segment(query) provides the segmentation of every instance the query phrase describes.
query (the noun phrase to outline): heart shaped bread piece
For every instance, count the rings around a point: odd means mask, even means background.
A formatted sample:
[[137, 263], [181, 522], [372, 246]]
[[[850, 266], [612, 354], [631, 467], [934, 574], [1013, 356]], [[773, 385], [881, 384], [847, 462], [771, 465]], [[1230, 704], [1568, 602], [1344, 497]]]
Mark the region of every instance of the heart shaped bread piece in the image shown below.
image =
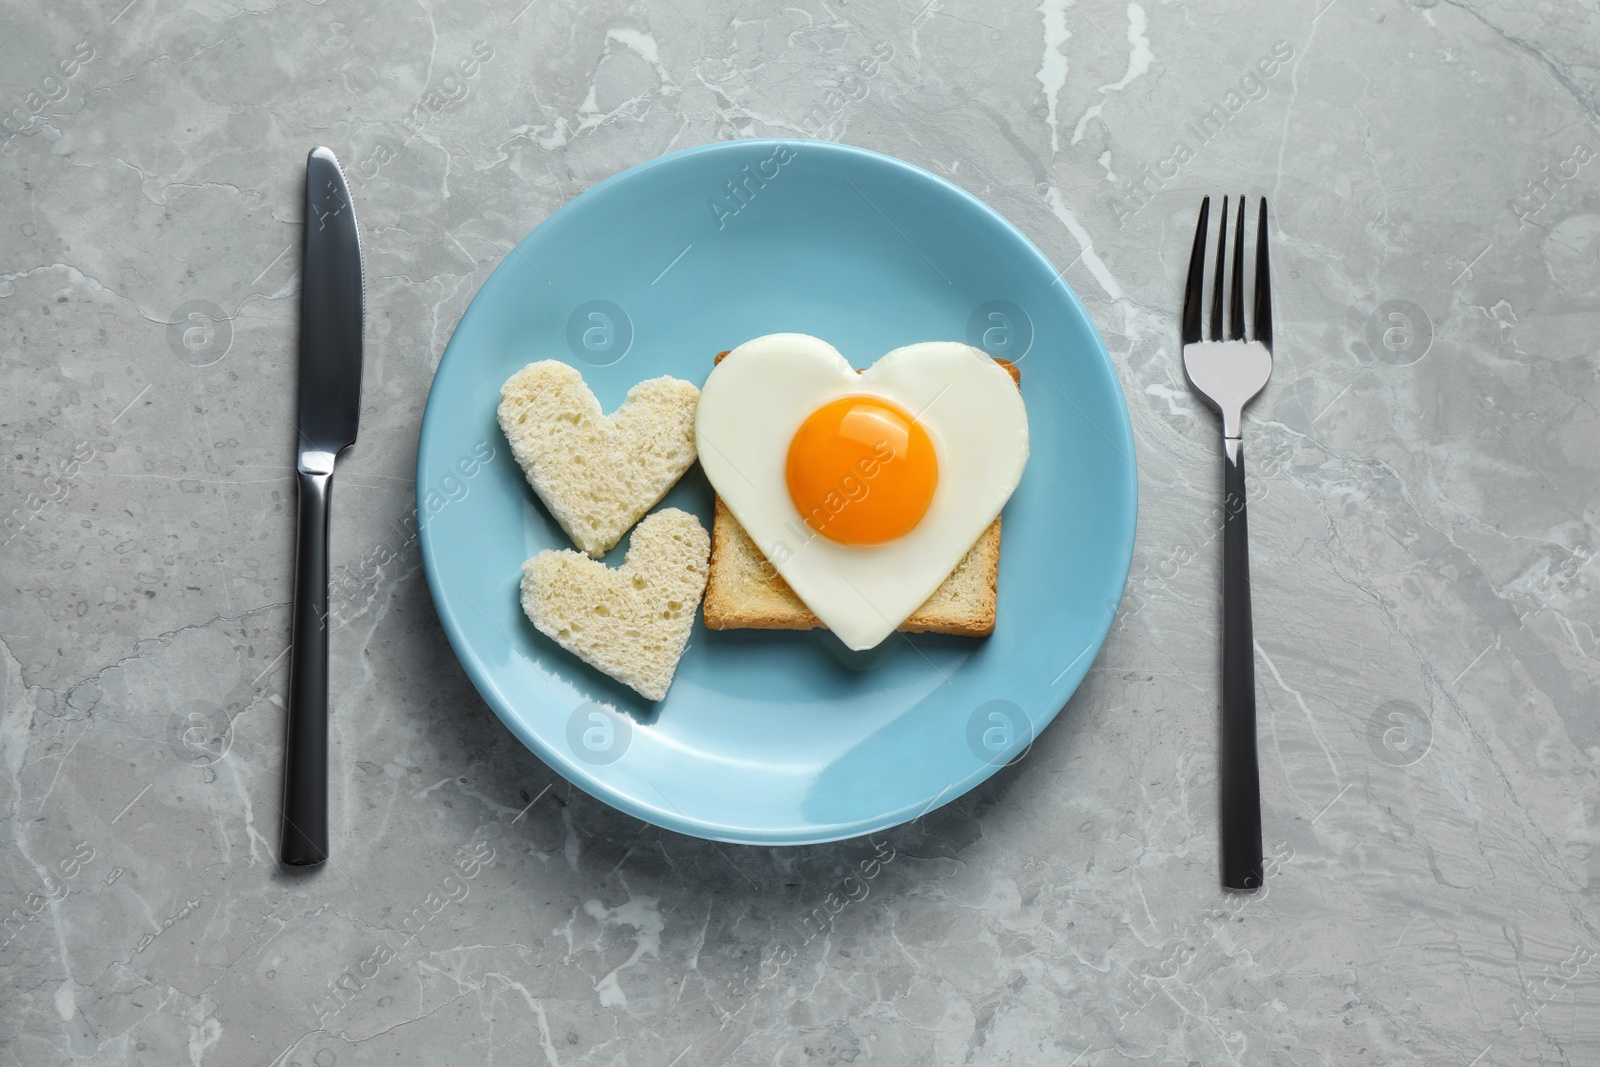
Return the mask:
[[615, 569], [568, 549], [542, 551], [523, 564], [521, 587], [522, 608], [536, 628], [581, 659], [653, 701], [664, 699], [689, 637], [708, 575], [710, 538], [696, 517], [672, 507], [648, 516], [634, 529], [624, 563]]
[[[725, 505], [797, 597], [851, 650], [872, 648], [888, 636], [935, 592], [996, 518], [1019, 483], [1029, 452], [1027, 413], [1018, 387], [1009, 374], [985, 352], [956, 342], [926, 342], [894, 349], [859, 374], [832, 345], [805, 334], [773, 334], [748, 341], [726, 354], [704, 384], [695, 420], [702, 469]], [[840, 543], [816, 532], [791, 498], [787, 471], [791, 446], [807, 418], [835, 400], [857, 396], [882, 399], [913, 417], [924, 428], [937, 454], [937, 481], [925, 511], [909, 531], [877, 544]], [[890, 457], [840, 481], [829, 507], [835, 515], [878, 492], [873, 479], [889, 468]]]
[[605, 554], [663, 496], [695, 461], [694, 416], [700, 391], [691, 383], [666, 376], [635, 384], [614, 414], [606, 416], [578, 370], [554, 359], [528, 364], [503, 384], [497, 418], [530, 485], [576, 546], [593, 558]]

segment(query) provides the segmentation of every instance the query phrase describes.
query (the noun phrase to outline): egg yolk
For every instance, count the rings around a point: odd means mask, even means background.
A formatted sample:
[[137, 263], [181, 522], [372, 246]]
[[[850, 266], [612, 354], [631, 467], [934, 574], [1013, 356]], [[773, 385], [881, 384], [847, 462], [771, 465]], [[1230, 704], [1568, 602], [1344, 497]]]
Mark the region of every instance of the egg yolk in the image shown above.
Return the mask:
[[937, 485], [938, 465], [933, 445], [925, 429], [907, 412], [890, 402], [873, 396], [848, 396], [830, 402], [808, 416], [792, 439], [786, 462], [786, 481], [793, 502], [811, 528], [831, 540], [848, 545], [876, 545], [896, 539], [911, 531], [925, 514]]

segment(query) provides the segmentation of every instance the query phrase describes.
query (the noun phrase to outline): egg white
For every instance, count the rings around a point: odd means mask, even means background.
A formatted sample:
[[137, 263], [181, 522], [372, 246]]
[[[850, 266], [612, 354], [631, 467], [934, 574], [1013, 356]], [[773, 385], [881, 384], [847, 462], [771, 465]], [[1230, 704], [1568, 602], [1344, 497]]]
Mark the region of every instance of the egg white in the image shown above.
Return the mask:
[[[718, 495], [801, 600], [849, 649], [875, 647], [929, 598], [999, 513], [1019, 482], [1028, 457], [1028, 423], [1021, 395], [1010, 375], [983, 351], [955, 342], [928, 342], [895, 349], [859, 375], [834, 347], [813, 336], [792, 333], [761, 336], [735, 348], [714, 368], [701, 391], [695, 426], [700, 463]], [[875, 546], [842, 545], [810, 530], [789, 495], [784, 468], [791, 440], [805, 419], [828, 401], [847, 395], [870, 395], [888, 400], [916, 418], [927, 430], [938, 460], [938, 481], [927, 511], [916, 527], [900, 538]]]

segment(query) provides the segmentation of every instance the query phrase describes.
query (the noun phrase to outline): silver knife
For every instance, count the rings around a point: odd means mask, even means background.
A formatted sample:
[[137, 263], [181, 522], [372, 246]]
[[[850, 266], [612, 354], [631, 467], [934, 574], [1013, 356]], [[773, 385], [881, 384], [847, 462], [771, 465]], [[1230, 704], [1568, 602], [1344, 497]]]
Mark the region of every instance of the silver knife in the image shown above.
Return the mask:
[[362, 260], [357, 225], [347, 184], [333, 152], [316, 146], [307, 157], [300, 335], [297, 487], [298, 514], [281, 853], [282, 863], [295, 866], [321, 864], [328, 855], [327, 810], [329, 507], [331, 482], [337, 456], [356, 440], [361, 392], [364, 303]]

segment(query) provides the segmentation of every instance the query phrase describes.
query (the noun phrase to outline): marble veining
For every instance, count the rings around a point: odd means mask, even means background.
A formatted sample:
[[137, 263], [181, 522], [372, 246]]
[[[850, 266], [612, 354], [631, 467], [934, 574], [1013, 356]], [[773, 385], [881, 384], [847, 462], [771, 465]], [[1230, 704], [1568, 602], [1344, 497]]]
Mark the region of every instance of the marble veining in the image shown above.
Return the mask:
[[[6, 505], [0, 548], [0, 1062], [11, 1064], [1079, 1064], [1600, 1064], [1600, 724], [1596, 696], [1600, 283], [1600, 10], [1576, 0], [1344, 0], [1186, 5], [1167, 0], [668, 2], [269, 0], [11, 0], [0, 9], [0, 424]], [[1107, 339], [1131, 407], [1141, 480], [1138, 546], [1120, 615], [1086, 682], [1027, 757], [963, 798], [876, 838], [798, 849], [742, 848], [675, 836], [603, 807], [554, 776], [489, 714], [447, 648], [419, 569], [412, 465], [424, 397], [453, 326], [491, 269], [549, 211], [617, 170], [679, 147], [766, 134], [828, 138], [891, 153], [946, 177], [1001, 210], [1058, 264]], [[292, 543], [293, 408], [302, 158], [316, 142], [340, 153], [364, 222], [369, 342], [360, 442], [342, 461], [335, 495], [334, 861], [312, 876], [278, 870], [275, 855]], [[1275, 209], [1276, 370], [1246, 419], [1268, 889], [1253, 897], [1223, 895], [1216, 882], [1215, 727], [1220, 496], [1217, 427], [1181, 376], [1176, 313], [1201, 194], [1266, 195]]]

